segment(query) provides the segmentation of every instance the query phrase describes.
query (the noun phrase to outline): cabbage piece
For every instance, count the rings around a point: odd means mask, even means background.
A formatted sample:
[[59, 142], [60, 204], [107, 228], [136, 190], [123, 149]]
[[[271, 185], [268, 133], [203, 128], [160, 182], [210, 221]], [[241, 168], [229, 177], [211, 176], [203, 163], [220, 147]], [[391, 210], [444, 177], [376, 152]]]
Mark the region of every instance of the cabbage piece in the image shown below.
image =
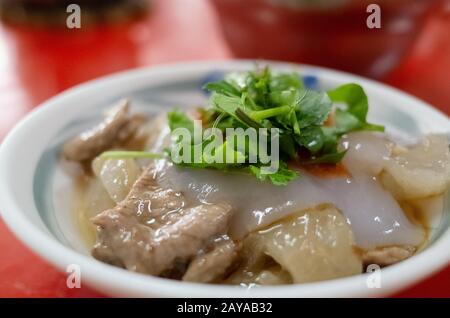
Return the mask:
[[396, 154], [386, 163], [384, 172], [382, 176], [383, 185], [399, 199], [411, 199], [422, 198], [444, 193], [450, 182], [450, 155], [448, 137], [441, 135], [430, 135], [420, 143], [409, 148], [404, 148]]
[[[230, 278], [228, 282], [235, 282], [240, 279], [244, 283], [257, 283], [264, 284], [267, 280], [268, 284], [289, 282], [300, 283], [319, 281], [362, 273], [362, 262], [354, 247], [355, 243], [353, 233], [345, 218], [337, 209], [329, 205], [323, 205], [318, 207], [294, 214], [290, 217], [249, 235], [244, 241], [243, 264]], [[281, 269], [277, 270], [277, 264]]]

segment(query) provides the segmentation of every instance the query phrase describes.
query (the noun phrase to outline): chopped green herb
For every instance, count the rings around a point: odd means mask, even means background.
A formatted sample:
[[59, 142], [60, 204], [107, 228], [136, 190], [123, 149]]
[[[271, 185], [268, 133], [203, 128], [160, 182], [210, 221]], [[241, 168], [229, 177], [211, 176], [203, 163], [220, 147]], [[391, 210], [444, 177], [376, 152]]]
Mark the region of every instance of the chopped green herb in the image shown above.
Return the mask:
[[[288, 167], [288, 162], [295, 161], [301, 164], [335, 164], [341, 161], [346, 152], [338, 150], [338, 143], [342, 135], [353, 131], [364, 130], [383, 131], [384, 127], [367, 122], [368, 99], [362, 87], [352, 83], [340, 86], [328, 92], [307, 90], [298, 74], [272, 72], [268, 67], [247, 72], [228, 73], [223, 80], [208, 83], [203, 87], [212, 93], [210, 107], [200, 110], [203, 127], [216, 128], [221, 132], [223, 140], [219, 142], [211, 137], [198, 144], [193, 139], [189, 141], [188, 155], [196, 161], [189, 163], [180, 163], [180, 165], [196, 168], [211, 168], [227, 171], [240, 171], [252, 174], [261, 181], [268, 181], [276, 185], [285, 185], [299, 176], [298, 172]], [[247, 140], [241, 140], [241, 147], [237, 147], [227, 135], [227, 128], [268, 128], [277, 128], [279, 132], [279, 147], [281, 151], [277, 171], [270, 173], [264, 172], [267, 162], [258, 154], [255, 161], [250, 162], [261, 145], [253, 144]], [[192, 132], [194, 128], [194, 122], [185, 114], [176, 110], [168, 113], [169, 126], [173, 132], [177, 128], [185, 128]], [[234, 159], [233, 163], [218, 163], [210, 161], [213, 156]], [[266, 149], [269, 149], [275, 138], [269, 132]], [[171, 147], [176, 147], [181, 141], [177, 139]], [[176, 161], [169, 151], [169, 158]]]
[[298, 171], [290, 170], [284, 162], [275, 173], [271, 174], [261, 174], [261, 167], [254, 165], [249, 166], [251, 173], [258, 179], [262, 181], [271, 181], [275, 185], [282, 186], [286, 185], [291, 181], [295, 179], [299, 176]]
[[379, 125], [370, 124], [366, 120], [369, 107], [368, 104], [368, 99], [362, 87], [359, 85], [353, 83], [349, 83], [338, 87], [335, 89], [328, 92], [328, 95], [333, 102], [346, 104], [346, 108], [336, 110], [335, 119], [337, 132], [341, 134], [351, 132], [349, 131], [364, 130], [384, 131], [384, 127]]

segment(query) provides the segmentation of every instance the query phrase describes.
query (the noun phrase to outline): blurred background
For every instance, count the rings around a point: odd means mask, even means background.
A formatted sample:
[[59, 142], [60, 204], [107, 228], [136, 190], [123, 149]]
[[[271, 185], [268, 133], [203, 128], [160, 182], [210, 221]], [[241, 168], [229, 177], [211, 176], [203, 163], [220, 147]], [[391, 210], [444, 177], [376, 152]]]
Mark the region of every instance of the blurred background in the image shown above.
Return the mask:
[[[367, 76], [397, 87], [430, 103], [448, 115], [450, 114], [450, 0], [69, 0], [0, 0], [0, 142], [18, 120], [38, 104], [63, 90], [82, 82], [115, 72], [143, 66], [191, 60], [243, 58], [261, 58], [281, 60], [325, 66]], [[0, 258], [0, 296], [101, 296], [88, 289], [67, 290], [64, 276], [23, 247], [9, 232], [0, 220], [0, 248], [4, 257]], [[450, 296], [450, 267], [432, 278], [397, 296]], [[366, 24], [368, 15], [367, 5], [377, 3], [381, 9], [381, 29], [369, 29]], [[67, 29], [67, 5], [76, 3], [81, 9], [81, 28]]]

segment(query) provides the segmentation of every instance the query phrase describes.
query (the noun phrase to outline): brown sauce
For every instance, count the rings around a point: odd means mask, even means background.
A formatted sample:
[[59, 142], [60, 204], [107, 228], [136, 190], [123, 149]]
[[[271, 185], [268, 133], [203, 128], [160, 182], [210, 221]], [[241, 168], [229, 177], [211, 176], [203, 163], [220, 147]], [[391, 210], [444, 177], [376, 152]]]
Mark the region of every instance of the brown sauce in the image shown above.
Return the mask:
[[351, 177], [350, 173], [343, 164], [339, 163], [337, 164], [319, 164], [303, 165], [302, 164], [301, 169], [317, 177], [325, 178], [346, 177]]

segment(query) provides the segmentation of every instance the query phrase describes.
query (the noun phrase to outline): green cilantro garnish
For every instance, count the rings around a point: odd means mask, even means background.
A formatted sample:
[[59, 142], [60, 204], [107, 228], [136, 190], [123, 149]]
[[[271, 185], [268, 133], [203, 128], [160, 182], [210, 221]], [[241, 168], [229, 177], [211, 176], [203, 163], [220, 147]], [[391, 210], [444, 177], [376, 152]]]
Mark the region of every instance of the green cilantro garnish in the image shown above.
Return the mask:
[[[342, 135], [353, 131], [364, 130], [383, 131], [384, 127], [366, 122], [368, 110], [368, 99], [362, 87], [353, 83], [343, 85], [327, 92], [306, 89], [298, 74], [273, 72], [267, 67], [253, 71], [228, 74], [223, 80], [208, 83], [203, 87], [212, 93], [210, 99], [210, 106], [199, 110], [201, 116], [203, 129], [214, 128], [220, 131], [220, 136], [214, 133], [200, 141], [192, 139], [186, 140], [175, 139], [171, 147], [167, 152], [169, 158], [179, 165], [195, 168], [211, 168], [226, 171], [238, 171], [251, 174], [261, 181], [268, 181], [276, 185], [285, 185], [299, 176], [299, 172], [289, 168], [287, 164], [294, 161], [301, 164], [335, 164], [341, 161], [346, 151], [338, 151], [338, 143]], [[267, 164], [257, 151], [261, 146], [242, 136], [227, 136], [227, 128], [257, 128], [278, 129], [280, 155], [277, 163], [278, 169], [270, 174], [264, 171]], [[168, 113], [168, 123], [172, 132], [178, 128], [184, 128], [193, 133], [195, 129], [194, 121], [183, 111], [174, 110]], [[189, 162], [178, 162], [171, 151], [176, 147], [189, 152], [179, 154], [191, 158]], [[232, 158], [234, 163], [216, 163], [211, 159], [221, 155], [223, 159]], [[274, 136], [268, 132], [266, 149], [270, 149]], [[240, 144], [246, 146], [240, 148], [231, 142], [243, 137]]]

